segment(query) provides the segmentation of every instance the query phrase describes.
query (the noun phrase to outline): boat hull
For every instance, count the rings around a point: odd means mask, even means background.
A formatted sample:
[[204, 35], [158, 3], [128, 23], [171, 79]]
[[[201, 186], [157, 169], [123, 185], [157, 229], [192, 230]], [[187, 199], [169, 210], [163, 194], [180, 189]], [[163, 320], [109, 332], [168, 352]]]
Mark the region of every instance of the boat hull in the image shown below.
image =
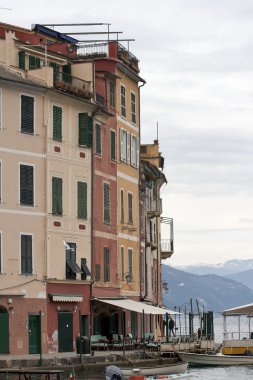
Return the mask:
[[253, 356], [240, 356], [224, 355], [216, 354], [218, 355], [204, 354], [189, 353], [183, 352], [179, 352], [178, 354], [181, 359], [188, 362], [190, 366], [236, 366], [249, 365], [253, 365]]
[[223, 342], [222, 353], [225, 355], [253, 355], [253, 340], [251, 339], [240, 339], [236, 340], [224, 340]]

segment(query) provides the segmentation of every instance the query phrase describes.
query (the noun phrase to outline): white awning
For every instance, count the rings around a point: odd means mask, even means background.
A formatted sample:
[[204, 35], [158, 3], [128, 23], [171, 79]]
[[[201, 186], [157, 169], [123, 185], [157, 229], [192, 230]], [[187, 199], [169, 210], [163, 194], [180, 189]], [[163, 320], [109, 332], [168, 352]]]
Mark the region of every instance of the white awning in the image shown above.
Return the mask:
[[225, 316], [242, 315], [252, 315], [253, 313], [253, 304], [251, 303], [252, 304], [241, 305], [243, 306], [238, 306], [234, 308], [229, 308], [231, 309], [224, 310], [222, 314]]
[[129, 310], [141, 313], [149, 314], [160, 315], [164, 315], [167, 313], [173, 315], [178, 314], [182, 314], [171, 310], [158, 307], [142, 302], [136, 301], [129, 299], [111, 299], [95, 298], [94, 300], [106, 303], [120, 308]]
[[52, 297], [52, 301], [57, 302], [82, 302], [83, 300], [83, 296], [81, 295], [63, 294], [49, 294], [51, 295], [48, 295]]

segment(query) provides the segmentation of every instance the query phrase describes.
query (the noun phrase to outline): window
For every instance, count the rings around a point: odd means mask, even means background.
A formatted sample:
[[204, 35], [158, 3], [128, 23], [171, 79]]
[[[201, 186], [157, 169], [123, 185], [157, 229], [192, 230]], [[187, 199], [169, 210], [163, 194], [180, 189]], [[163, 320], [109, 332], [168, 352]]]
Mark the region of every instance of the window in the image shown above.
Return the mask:
[[25, 70], [25, 51], [19, 51], [18, 56], [18, 62], [19, 68]]
[[89, 277], [91, 274], [91, 273], [87, 265], [87, 261], [86, 258], [81, 258], [81, 270], [82, 268], [81, 278], [82, 280], [86, 280], [88, 275]]
[[79, 118], [78, 131], [78, 142], [79, 146], [83, 146], [90, 147], [92, 146], [92, 132], [93, 120], [91, 116], [90, 116], [86, 113], [79, 113], [78, 118]]
[[133, 195], [132, 193], [128, 193], [128, 222], [129, 224], [133, 224]]
[[52, 177], [52, 214], [55, 215], [62, 215], [63, 211], [62, 206], [62, 178], [56, 177]]
[[110, 83], [110, 105], [111, 107], [115, 107], [115, 83], [111, 82]]
[[120, 201], [121, 205], [121, 221], [123, 224], [124, 220], [124, 191], [125, 190], [121, 189]]
[[71, 68], [71, 64], [67, 64], [67, 65], [62, 66], [62, 80], [67, 83], [72, 83]]
[[101, 126], [98, 124], [95, 125], [96, 142], [95, 150], [96, 154], [100, 154], [101, 156]]
[[133, 253], [132, 249], [128, 249], [128, 273], [131, 280], [132, 282], [133, 274]]
[[120, 129], [120, 150], [121, 148], [120, 157], [121, 161], [128, 163], [130, 159], [130, 135], [124, 129]]
[[32, 235], [21, 235], [21, 274], [26, 274], [24, 275], [31, 274], [32, 274], [33, 270], [32, 265]]
[[76, 274], [78, 273], [82, 273], [82, 271], [76, 262], [76, 243], [71, 242], [67, 242], [65, 245], [66, 265], [66, 279], [76, 279]]
[[124, 262], [124, 246], [121, 246], [121, 279], [124, 280], [125, 267]]
[[60, 141], [62, 141], [62, 108], [57, 106], [53, 106], [53, 140]]
[[24, 133], [33, 134], [34, 132], [34, 98], [29, 96], [23, 95], [21, 95], [21, 132]]
[[77, 186], [77, 193], [78, 204], [77, 211], [77, 215], [79, 219], [87, 219], [87, 183], [78, 181]]
[[96, 264], [95, 269], [95, 281], [100, 281], [100, 264]]
[[136, 97], [134, 93], [132, 91], [131, 94], [131, 120], [133, 124], [136, 124]]
[[131, 165], [135, 167], [138, 167], [139, 165], [139, 138], [133, 135], [131, 135]]
[[32, 166], [20, 164], [20, 204], [23, 205], [33, 206], [34, 204], [34, 167]]
[[115, 131], [112, 131], [111, 129], [110, 134], [110, 142], [111, 144], [110, 149], [111, 147], [110, 152], [110, 156], [111, 160], [116, 160], [116, 135]]
[[109, 184], [105, 183], [104, 184], [104, 223], [109, 224], [110, 222], [110, 188]]
[[104, 248], [104, 282], [109, 282], [110, 280], [110, 270], [109, 255], [110, 251], [109, 253], [109, 248], [105, 247]]
[[29, 55], [29, 70], [36, 69], [41, 67], [41, 63], [40, 58], [33, 56]]
[[126, 90], [124, 86], [122, 84], [121, 87], [121, 116], [125, 118], [126, 118]]

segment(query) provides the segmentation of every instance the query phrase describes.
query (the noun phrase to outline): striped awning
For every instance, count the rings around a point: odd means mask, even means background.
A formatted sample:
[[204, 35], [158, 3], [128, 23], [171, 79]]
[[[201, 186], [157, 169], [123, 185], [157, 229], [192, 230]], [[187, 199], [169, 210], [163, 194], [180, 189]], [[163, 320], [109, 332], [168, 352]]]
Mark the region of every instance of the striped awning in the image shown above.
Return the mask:
[[49, 294], [50, 298], [51, 296], [52, 301], [57, 302], [81, 302], [83, 301], [83, 297], [82, 295], [74, 294]]

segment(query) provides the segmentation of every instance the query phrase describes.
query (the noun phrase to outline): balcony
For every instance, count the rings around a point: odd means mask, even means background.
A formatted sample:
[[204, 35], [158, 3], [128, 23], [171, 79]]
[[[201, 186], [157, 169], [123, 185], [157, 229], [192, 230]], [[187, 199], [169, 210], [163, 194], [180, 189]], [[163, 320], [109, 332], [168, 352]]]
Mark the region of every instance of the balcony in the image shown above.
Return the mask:
[[54, 79], [54, 87], [69, 94], [71, 94], [87, 99], [91, 99], [93, 95], [91, 88], [91, 82], [80, 79], [65, 73], [57, 73], [56, 77]]
[[174, 252], [174, 243], [173, 239], [161, 239], [161, 246], [160, 251], [161, 249], [161, 259], [163, 260], [171, 257]]
[[152, 197], [148, 198], [146, 202], [147, 208], [147, 217], [151, 219], [155, 217], [157, 217], [161, 215], [162, 211], [162, 199], [160, 198], [150, 198]]

